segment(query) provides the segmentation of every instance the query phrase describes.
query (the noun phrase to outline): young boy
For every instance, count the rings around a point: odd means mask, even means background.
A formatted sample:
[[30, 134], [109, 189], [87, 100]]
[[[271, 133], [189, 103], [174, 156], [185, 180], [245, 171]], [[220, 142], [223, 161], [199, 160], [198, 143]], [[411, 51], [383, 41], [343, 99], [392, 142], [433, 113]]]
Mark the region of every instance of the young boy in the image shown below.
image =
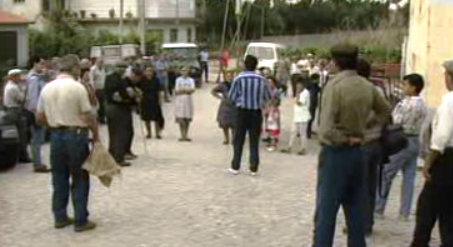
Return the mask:
[[286, 153], [291, 153], [291, 150], [298, 135], [300, 138], [300, 143], [301, 141], [300, 150], [297, 155], [305, 155], [306, 153], [307, 133], [307, 129], [308, 123], [311, 118], [310, 110], [310, 92], [306, 88], [302, 82], [298, 82], [296, 85], [296, 103], [294, 107], [294, 123], [292, 132], [288, 148], [282, 150], [281, 152]]
[[404, 90], [406, 98], [399, 102], [392, 114], [394, 124], [402, 125], [408, 140], [408, 146], [397, 154], [390, 157], [390, 163], [385, 166], [383, 177], [383, 196], [379, 195], [376, 205], [376, 214], [383, 216], [393, 180], [399, 171], [401, 170], [403, 174], [403, 182], [401, 198], [400, 214], [399, 219], [407, 221], [411, 212], [412, 203], [415, 183], [417, 168], [417, 158], [420, 152], [420, 147], [419, 136], [421, 132], [422, 126], [427, 115], [427, 108], [423, 99], [420, 95], [424, 87], [424, 81], [421, 75], [417, 74], [411, 74], [404, 77], [405, 86]]

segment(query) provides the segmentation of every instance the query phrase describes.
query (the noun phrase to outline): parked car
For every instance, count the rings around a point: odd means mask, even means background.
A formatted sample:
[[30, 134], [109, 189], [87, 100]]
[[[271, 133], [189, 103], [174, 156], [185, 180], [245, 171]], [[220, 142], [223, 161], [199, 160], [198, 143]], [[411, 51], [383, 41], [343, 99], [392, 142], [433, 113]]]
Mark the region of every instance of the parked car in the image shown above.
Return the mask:
[[248, 46], [245, 53], [244, 58], [248, 55], [252, 55], [258, 58], [258, 68], [265, 69], [271, 72], [271, 74], [274, 74], [276, 70], [276, 66], [279, 61], [285, 60], [283, 55], [285, 50], [285, 46], [278, 44], [262, 42], [251, 42]]
[[19, 134], [17, 129], [15, 125], [7, 115], [5, 109], [0, 106], [0, 170], [4, 170], [15, 166], [18, 160], [19, 148]]

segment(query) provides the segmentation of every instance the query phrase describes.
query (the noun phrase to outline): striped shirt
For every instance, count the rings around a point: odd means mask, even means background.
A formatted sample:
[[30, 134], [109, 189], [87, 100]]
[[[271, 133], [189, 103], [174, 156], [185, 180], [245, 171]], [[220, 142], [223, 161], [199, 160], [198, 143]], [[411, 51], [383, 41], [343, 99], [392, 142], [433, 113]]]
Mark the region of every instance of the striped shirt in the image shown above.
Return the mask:
[[238, 75], [234, 80], [230, 89], [228, 97], [236, 106], [241, 109], [252, 110], [259, 110], [264, 108], [266, 104], [270, 99], [270, 91], [266, 78], [262, 76], [250, 71], [246, 71]]

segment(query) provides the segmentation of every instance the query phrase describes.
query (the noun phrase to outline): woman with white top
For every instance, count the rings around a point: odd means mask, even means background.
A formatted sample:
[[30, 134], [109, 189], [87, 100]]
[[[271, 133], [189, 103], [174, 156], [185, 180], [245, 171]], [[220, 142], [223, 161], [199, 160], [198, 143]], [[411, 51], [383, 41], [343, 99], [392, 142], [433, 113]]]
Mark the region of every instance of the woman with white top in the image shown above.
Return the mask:
[[296, 103], [294, 107], [294, 123], [292, 132], [288, 148], [282, 150], [281, 152], [286, 153], [291, 153], [291, 149], [293, 148], [295, 141], [298, 135], [300, 138], [300, 150], [297, 155], [304, 155], [308, 152], [306, 151], [307, 141], [307, 129], [308, 123], [311, 118], [310, 110], [310, 92], [307, 90], [302, 82], [298, 82], [296, 85], [296, 92], [297, 94]]
[[181, 133], [181, 138], [178, 140], [181, 142], [189, 142], [192, 140], [188, 137], [189, 127], [191, 122], [193, 118], [194, 113], [193, 100], [192, 95], [195, 91], [195, 81], [188, 76], [188, 69], [184, 67], [181, 71], [182, 76], [176, 79], [175, 94], [175, 115], [176, 121], [179, 125]]

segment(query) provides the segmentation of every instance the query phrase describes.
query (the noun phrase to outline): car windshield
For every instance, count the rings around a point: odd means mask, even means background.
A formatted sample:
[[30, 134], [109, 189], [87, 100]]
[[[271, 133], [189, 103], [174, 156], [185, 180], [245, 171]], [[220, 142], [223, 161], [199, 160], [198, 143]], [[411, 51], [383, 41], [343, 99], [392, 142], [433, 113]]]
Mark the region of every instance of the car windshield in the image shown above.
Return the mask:
[[250, 47], [249, 48], [247, 54], [255, 56], [259, 59], [268, 60], [273, 60], [275, 59], [274, 50], [270, 47], [264, 47], [252, 46]]
[[196, 48], [165, 48], [165, 51], [167, 55], [178, 57], [183, 57], [187, 59], [196, 59], [198, 54], [198, 49]]
[[114, 57], [121, 56], [121, 52], [119, 46], [117, 47], [112, 47], [106, 48], [105, 46], [104, 51], [104, 55], [107, 57]]

